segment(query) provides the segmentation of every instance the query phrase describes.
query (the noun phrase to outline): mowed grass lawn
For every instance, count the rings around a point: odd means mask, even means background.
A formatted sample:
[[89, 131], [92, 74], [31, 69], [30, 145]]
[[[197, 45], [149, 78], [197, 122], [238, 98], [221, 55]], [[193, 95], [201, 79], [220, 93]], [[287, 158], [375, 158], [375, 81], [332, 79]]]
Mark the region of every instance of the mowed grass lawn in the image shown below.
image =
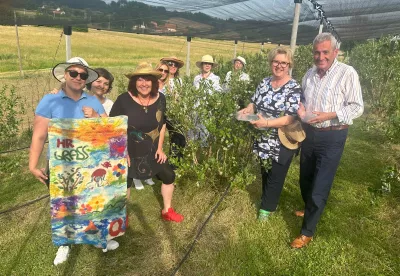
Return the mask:
[[[232, 189], [204, 230], [190, 256], [180, 269], [178, 275], [400, 275], [400, 222], [399, 187], [393, 187], [393, 192], [372, 204], [368, 188], [379, 182], [383, 167], [390, 163], [398, 152], [376, 130], [366, 131], [362, 129], [363, 123], [360, 118], [351, 129], [344, 153], [327, 206], [318, 227], [314, 240], [309, 247], [299, 250], [290, 249], [289, 244], [299, 232], [302, 220], [294, 216], [293, 211], [303, 207], [298, 185], [298, 157], [293, 163], [287, 178], [277, 212], [267, 222], [259, 223], [256, 219], [261, 184], [259, 178], [244, 190]], [[212, 189], [210, 183], [204, 183], [200, 188], [189, 182], [177, 187], [174, 197], [174, 207], [185, 215], [185, 221], [180, 224], [163, 222], [160, 218], [160, 183], [141, 191], [134, 190], [127, 206], [131, 223], [125, 235], [119, 238], [120, 248], [112, 252], [104, 253], [99, 249], [86, 245], [74, 245], [68, 262], [56, 267], [51, 265], [57, 249], [52, 245], [50, 229], [49, 204], [47, 199], [13, 212], [0, 215], [0, 260], [0, 275], [169, 275], [183, 257], [201, 225], [222, 193], [223, 187], [219, 190]], [[13, 163], [14, 158], [19, 164], [6, 171], [1, 171], [0, 200], [2, 210], [36, 197], [47, 192], [45, 187], [30, 176], [27, 170], [27, 152], [22, 152], [15, 156], [11, 155], [2, 156], [3, 164]], [[255, 163], [255, 174], [259, 169]]]

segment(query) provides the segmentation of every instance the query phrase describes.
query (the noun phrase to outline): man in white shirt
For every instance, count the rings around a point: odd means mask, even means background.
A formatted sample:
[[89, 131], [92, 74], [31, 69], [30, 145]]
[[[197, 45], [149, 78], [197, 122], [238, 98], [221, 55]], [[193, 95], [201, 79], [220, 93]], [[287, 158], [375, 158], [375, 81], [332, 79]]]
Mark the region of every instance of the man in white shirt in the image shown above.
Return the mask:
[[349, 125], [353, 124], [353, 119], [362, 115], [364, 109], [361, 88], [358, 75], [354, 68], [336, 60], [339, 49], [338, 44], [334, 36], [329, 33], [321, 33], [314, 39], [313, 48], [314, 65], [304, 76], [302, 86], [304, 93], [304, 100], [299, 109], [298, 114], [305, 124], [303, 124], [306, 134], [306, 139], [302, 142], [300, 165], [300, 188], [305, 207], [304, 211], [297, 211], [296, 216], [304, 216], [301, 233], [291, 244], [291, 248], [301, 248], [305, 246], [311, 241], [327, 201], [332, 184], [342, 155], [348, 132]]

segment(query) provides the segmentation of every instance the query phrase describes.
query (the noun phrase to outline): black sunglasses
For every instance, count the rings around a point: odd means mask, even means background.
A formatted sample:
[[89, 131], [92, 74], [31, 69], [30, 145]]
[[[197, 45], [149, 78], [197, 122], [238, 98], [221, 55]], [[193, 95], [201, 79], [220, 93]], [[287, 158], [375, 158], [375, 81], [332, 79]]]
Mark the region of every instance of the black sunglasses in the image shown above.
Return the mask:
[[81, 73], [76, 72], [78, 71], [71, 70], [67, 70], [68, 74], [69, 72], [70, 77], [75, 78], [79, 75], [80, 77], [80, 79], [85, 80], [87, 80], [89, 76], [89, 74], [85, 72]]
[[158, 71], [166, 73], [169, 73], [169, 70], [164, 69], [160, 68], [159, 67]]
[[174, 67], [178, 67], [178, 64], [174, 62], [170, 61], [166, 63], [168, 64], [168, 66]]

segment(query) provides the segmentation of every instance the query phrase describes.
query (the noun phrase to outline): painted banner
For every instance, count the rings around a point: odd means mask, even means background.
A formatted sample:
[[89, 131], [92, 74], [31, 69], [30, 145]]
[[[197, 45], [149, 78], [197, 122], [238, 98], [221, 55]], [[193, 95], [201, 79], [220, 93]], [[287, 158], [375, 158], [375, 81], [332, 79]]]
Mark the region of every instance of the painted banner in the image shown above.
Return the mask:
[[124, 234], [126, 227], [126, 196], [127, 186], [126, 182], [127, 172], [127, 117], [122, 115], [117, 117], [84, 119], [51, 119], [49, 125], [49, 142], [50, 194], [51, 219], [52, 237], [53, 243], [57, 246], [69, 244], [90, 244], [99, 247], [106, 248], [107, 240]]

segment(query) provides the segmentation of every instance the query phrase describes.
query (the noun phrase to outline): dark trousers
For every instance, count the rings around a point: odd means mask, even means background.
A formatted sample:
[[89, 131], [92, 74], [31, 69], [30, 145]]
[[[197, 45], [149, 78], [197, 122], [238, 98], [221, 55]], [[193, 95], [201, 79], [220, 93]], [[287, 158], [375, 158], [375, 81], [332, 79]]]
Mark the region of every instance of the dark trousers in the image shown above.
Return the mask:
[[317, 224], [321, 216], [327, 201], [338, 166], [342, 155], [348, 132], [348, 129], [341, 130], [317, 131], [310, 126], [305, 126], [306, 138], [303, 142], [301, 147], [300, 168], [300, 185], [301, 193], [305, 206], [305, 213], [302, 226], [301, 234], [310, 237], [314, 235]]
[[181, 151], [186, 145], [186, 140], [184, 135], [177, 131], [172, 122], [168, 120], [167, 119], [166, 124], [167, 128], [169, 132], [170, 142], [170, 149], [171, 157], [175, 158], [177, 157], [179, 162], [179, 160], [183, 157], [183, 155]]
[[276, 210], [283, 187], [286, 176], [292, 160], [293, 156], [296, 151], [288, 149], [281, 145], [278, 161], [280, 162], [272, 161], [272, 166], [269, 170], [265, 170], [263, 167], [261, 168], [262, 178], [262, 191], [261, 204], [260, 208], [264, 210], [272, 212]]

